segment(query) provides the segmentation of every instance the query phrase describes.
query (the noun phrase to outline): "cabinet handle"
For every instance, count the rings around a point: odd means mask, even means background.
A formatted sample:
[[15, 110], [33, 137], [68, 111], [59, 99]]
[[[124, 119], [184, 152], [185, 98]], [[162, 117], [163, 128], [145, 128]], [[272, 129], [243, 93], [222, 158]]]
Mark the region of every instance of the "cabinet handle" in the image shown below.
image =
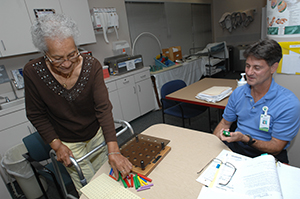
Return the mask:
[[140, 76], [140, 78], [145, 78], [146, 77], [145, 73], [144, 75]]
[[139, 92], [141, 92], [141, 88], [139, 84], [138, 86], [139, 88]]
[[32, 132], [29, 126], [27, 126], [27, 127], [29, 131], [31, 135], [32, 133]]
[[136, 94], [136, 88], [137, 87], [133, 86], [134, 90], [134, 94]]
[[125, 84], [129, 83], [129, 80], [125, 81], [122, 83]]
[[2, 39], [1, 41], [2, 45], [5, 51], [6, 51], [6, 48], [4, 43]]

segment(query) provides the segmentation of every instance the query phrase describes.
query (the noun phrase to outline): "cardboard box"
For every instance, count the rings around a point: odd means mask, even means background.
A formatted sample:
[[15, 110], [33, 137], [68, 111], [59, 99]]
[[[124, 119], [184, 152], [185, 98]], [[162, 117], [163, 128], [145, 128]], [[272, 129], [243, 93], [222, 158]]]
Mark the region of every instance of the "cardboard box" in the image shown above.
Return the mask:
[[170, 58], [169, 48], [165, 48], [167, 49], [162, 49], [162, 54], [167, 57]]
[[171, 47], [167, 49], [162, 49], [162, 53], [166, 56], [172, 61], [175, 62], [173, 61], [182, 59], [182, 55], [181, 48], [180, 46], [175, 46]]

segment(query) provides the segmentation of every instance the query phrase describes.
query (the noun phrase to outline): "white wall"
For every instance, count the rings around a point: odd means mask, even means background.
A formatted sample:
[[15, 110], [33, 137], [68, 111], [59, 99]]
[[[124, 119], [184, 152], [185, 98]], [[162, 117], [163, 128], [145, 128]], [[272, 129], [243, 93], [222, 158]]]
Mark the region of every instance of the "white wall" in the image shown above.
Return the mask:
[[[88, 0], [88, 3], [90, 8], [97, 7], [115, 7], [118, 15], [119, 17], [119, 28], [118, 30], [119, 40], [126, 40], [129, 44], [131, 43], [130, 38], [126, 12], [125, 5], [125, 1], [121, 0]], [[117, 41], [117, 38], [115, 32], [107, 34], [107, 36], [109, 41], [109, 45], [104, 41], [103, 34], [97, 34], [96, 37], [96, 41], [97, 43], [84, 46], [85, 49], [90, 50], [93, 52], [93, 56], [96, 57], [103, 65], [104, 58], [108, 57], [113, 56], [112, 46], [112, 42]]]
[[[275, 73], [277, 74], [274, 74], [274, 80], [279, 84], [284, 87], [289, 89], [290, 90], [300, 99], [300, 92], [299, 87], [300, 77], [299, 75], [295, 75], [279, 74]], [[300, 129], [299, 131], [296, 137], [295, 137], [288, 150], [288, 153], [290, 164], [294, 166], [300, 167], [300, 158], [299, 154], [300, 150]]]
[[[261, 8], [266, 5], [266, 0], [253, 0], [249, 1], [233, 0], [213, 0], [213, 20], [214, 38], [216, 42], [225, 40], [228, 44], [232, 45], [236, 45], [247, 44], [252, 43], [260, 39], [261, 35]], [[247, 10], [248, 9], [256, 9], [256, 13], [254, 15], [254, 21], [250, 23], [250, 25], [245, 28], [241, 27], [238, 27], [230, 33], [227, 29], [222, 29], [220, 25], [219, 26], [219, 21], [223, 14], [227, 12], [231, 13], [234, 12]]]

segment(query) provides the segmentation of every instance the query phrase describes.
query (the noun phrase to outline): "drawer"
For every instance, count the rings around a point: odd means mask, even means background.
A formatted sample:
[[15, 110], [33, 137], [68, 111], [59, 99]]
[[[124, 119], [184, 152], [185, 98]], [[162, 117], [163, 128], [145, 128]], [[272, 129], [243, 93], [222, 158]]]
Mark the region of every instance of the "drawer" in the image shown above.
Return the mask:
[[133, 76], [129, 76], [127, 77], [126, 77], [116, 81], [117, 85], [117, 88], [120, 89], [127, 86], [134, 85], [135, 83], [134, 78]]
[[8, 128], [12, 127], [25, 122], [28, 122], [26, 115], [25, 109], [22, 110], [14, 112], [11, 113], [0, 117], [0, 131], [4, 130]]
[[112, 82], [106, 83], [106, 85], [108, 92], [113, 92], [111, 91], [117, 90], [116, 82], [114, 81]]
[[135, 82], [137, 82], [150, 78], [150, 73], [148, 70], [137, 74], [135, 74], [134, 79], [135, 77]]

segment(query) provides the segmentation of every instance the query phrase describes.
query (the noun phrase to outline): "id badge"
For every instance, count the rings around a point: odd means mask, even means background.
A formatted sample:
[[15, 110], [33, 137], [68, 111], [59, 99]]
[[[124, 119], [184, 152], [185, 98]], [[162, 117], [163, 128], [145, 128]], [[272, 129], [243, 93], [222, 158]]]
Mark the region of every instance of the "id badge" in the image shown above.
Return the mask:
[[261, 114], [260, 118], [260, 122], [259, 129], [263, 131], [267, 132], [269, 131], [270, 121], [270, 115], [267, 114], [268, 107], [264, 106], [263, 108], [264, 114]]

